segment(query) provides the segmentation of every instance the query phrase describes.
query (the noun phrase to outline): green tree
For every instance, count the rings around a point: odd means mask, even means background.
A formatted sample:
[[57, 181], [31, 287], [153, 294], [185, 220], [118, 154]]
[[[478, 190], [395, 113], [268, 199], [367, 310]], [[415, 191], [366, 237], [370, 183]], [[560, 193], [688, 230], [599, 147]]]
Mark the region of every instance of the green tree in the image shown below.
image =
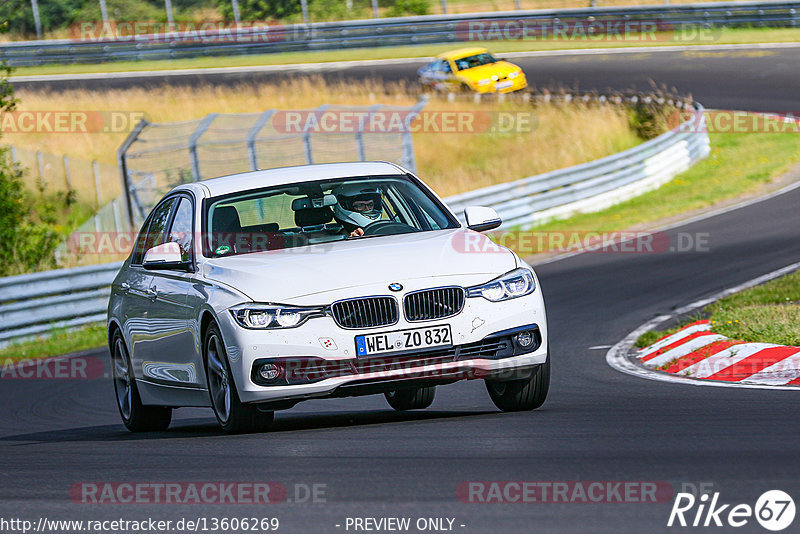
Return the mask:
[[[7, 146], [0, 145], [0, 259], [0, 276], [52, 267], [56, 264], [53, 251], [60, 238], [55, 228], [55, 219], [54, 214], [63, 200], [70, 201], [68, 197], [57, 202], [52, 198], [46, 200], [42, 192], [42, 198], [37, 209], [32, 208], [33, 201], [23, 182], [24, 172], [20, 166], [12, 161], [10, 150]], [[3, 61], [0, 65], [0, 121], [5, 113], [13, 112], [16, 108], [17, 100], [14, 96], [13, 88], [8, 79], [12, 69]]]
[[[300, 0], [240, 0], [239, 4], [241, 19], [244, 21], [264, 21], [282, 19], [288, 18], [294, 15], [301, 13], [301, 4]], [[230, 0], [217, 0], [217, 5], [220, 12], [225, 20], [233, 20], [233, 15], [232, 4]]]

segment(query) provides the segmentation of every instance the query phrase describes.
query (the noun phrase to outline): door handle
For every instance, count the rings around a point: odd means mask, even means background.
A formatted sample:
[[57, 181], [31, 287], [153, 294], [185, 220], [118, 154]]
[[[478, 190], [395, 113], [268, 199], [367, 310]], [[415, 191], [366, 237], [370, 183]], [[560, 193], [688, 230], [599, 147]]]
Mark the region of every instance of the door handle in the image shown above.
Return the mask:
[[126, 282], [122, 282], [120, 285], [120, 290], [124, 292], [128, 292], [130, 289], [130, 285]]
[[153, 300], [156, 300], [158, 293], [157, 287], [154, 286], [146, 290], [146, 294]]

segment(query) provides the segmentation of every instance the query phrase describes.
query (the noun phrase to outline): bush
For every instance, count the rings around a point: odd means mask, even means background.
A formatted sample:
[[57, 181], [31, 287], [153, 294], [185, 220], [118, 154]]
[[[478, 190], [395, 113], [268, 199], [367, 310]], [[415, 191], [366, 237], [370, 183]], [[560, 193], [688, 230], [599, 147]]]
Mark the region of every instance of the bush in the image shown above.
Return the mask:
[[427, 15], [430, 11], [430, 0], [396, 0], [394, 4], [388, 11], [388, 15], [392, 17], [411, 15]]
[[[101, 21], [101, 8], [97, 0], [38, 0], [42, 31], [47, 32], [66, 28], [75, 23]], [[116, 21], [149, 21], [166, 22], [167, 18], [163, 0], [106, 0], [109, 19]], [[0, 0], [0, 21], [8, 21], [8, 31], [16, 37], [34, 37], [35, 33], [32, 9], [30, 0]], [[186, 18], [187, 12], [214, 5], [214, 0], [173, 0], [173, 13], [177, 21]], [[226, 3], [230, 10], [230, 0]]]
[[[43, 31], [53, 28], [65, 27], [77, 20], [76, 15], [78, 10], [85, 4], [87, 0], [39, 0], [38, 4], [41, 24]], [[0, 3], [0, 20], [7, 21], [8, 25], [8, 31], [16, 35], [35, 36], [35, 29], [32, 9], [30, 0], [7, 0]]]
[[[23, 181], [24, 172], [19, 165], [12, 162], [10, 152], [7, 147], [0, 146], [0, 256], [3, 260], [0, 264], [0, 276], [55, 267], [54, 250], [61, 238], [56, 225], [58, 213], [62, 206], [69, 208], [74, 201], [74, 193], [47, 195], [40, 187], [39, 198], [35, 198], [25, 189]], [[16, 107], [13, 89], [8, 79], [12, 69], [4, 63], [0, 63], [0, 114], [13, 111]]]
[[630, 108], [629, 120], [632, 128], [641, 139], [648, 140], [655, 138], [668, 130], [668, 121], [669, 113], [665, 112], [665, 108], [662, 106], [639, 103]]
[[[300, 0], [239, 0], [239, 7], [241, 20], [246, 21], [264, 21], [288, 18], [301, 13], [301, 5]], [[217, 6], [223, 18], [229, 21], [234, 20], [233, 13], [232, 4], [230, 0], [217, 0]]]

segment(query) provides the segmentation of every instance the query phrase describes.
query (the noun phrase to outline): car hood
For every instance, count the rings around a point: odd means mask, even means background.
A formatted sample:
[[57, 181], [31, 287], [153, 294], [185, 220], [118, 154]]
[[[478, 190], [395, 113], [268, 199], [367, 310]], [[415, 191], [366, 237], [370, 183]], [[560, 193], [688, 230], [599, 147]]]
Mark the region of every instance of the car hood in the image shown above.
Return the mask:
[[[458, 229], [366, 238], [274, 251], [267, 251], [206, 260], [200, 267], [201, 273], [205, 278], [233, 287], [256, 302], [291, 303], [300, 299], [306, 304], [315, 299], [302, 298], [320, 296], [320, 304], [326, 304], [323, 293], [341, 294], [343, 290], [355, 288], [380, 285], [381, 292], [385, 292], [389, 283], [398, 282], [408, 287], [434, 287], [438, 282], [470, 284], [479, 283], [511, 270], [517, 266], [516, 256], [506, 248], [496, 245], [484, 235], [464, 228]], [[348, 296], [361, 295], [359, 291], [348, 291]]]
[[520, 67], [504, 61], [499, 61], [494, 63], [483, 65], [458, 72], [459, 75], [473, 81], [478, 81], [482, 79], [490, 78], [493, 76], [504, 77], [513, 72], [520, 71]]

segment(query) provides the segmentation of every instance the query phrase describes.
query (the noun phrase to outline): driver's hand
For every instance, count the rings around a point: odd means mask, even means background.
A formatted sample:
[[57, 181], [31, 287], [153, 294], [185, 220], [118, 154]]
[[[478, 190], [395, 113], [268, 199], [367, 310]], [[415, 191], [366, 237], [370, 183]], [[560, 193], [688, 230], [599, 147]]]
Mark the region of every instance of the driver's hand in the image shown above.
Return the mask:
[[364, 230], [361, 228], [356, 228], [356, 229], [352, 231], [349, 235], [349, 237], [360, 237], [364, 235]]

